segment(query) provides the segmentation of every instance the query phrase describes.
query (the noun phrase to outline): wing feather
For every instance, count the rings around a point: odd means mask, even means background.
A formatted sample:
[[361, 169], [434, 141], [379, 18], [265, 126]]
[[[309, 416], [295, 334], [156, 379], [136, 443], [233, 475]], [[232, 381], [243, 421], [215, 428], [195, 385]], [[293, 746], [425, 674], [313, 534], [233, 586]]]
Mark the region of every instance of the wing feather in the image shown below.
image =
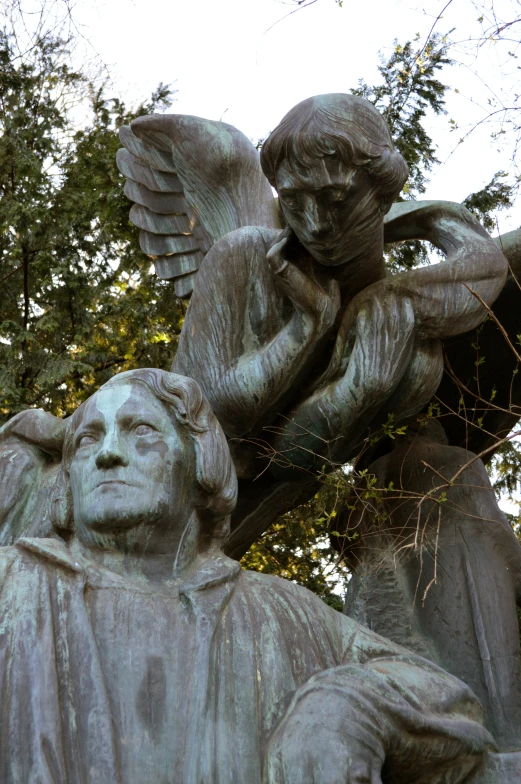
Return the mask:
[[175, 280], [175, 289], [176, 295], [180, 298], [186, 298], [192, 294], [197, 274], [196, 272], [185, 276], [180, 277]]
[[199, 251], [191, 253], [179, 254], [168, 256], [160, 256], [155, 259], [155, 263], [156, 271], [159, 278], [167, 280], [176, 279], [189, 273], [196, 273], [204, 256]]
[[120, 130], [119, 137], [125, 148], [128, 152], [150, 165], [153, 169], [174, 174], [177, 173], [172, 159], [170, 143], [165, 146], [161, 139], [155, 139], [155, 145], [147, 145], [140, 140], [132, 131], [130, 126], [123, 126]]
[[168, 256], [174, 254], [200, 250], [199, 243], [197, 239], [192, 235], [156, 235], [143, 230], [140, 234], [140, 244], [141, 248], [145, 253], [153, 258], [160, 256]]
[[194, 224], [186, 215], [173, 214], [161, 215], [153, 212], [146, 207], [135, 204], [130, 211], [130, 221], [137, 227], [144, 230], [158, 235], [181, 234], [193, 234]]
[[176, 174], [167, 173], [152, 168], [143, 161], [124, 149], [120, 149], [117, 153], [117, 161], [118, 167], [123, 175], [127, 178], [146, 186], [149, 190], [168, 193], [183, 193], [183, 189], [180, 181]]
[[127, 178], [124, 188], [125, 195], [132, 201], [139, 205], [146, 207], [156, 213], [165, 215], [174, 214], [186, 214], [187, 207], [183, 195], [179, 194], [160, 193], [151, 191], [143, 185]]

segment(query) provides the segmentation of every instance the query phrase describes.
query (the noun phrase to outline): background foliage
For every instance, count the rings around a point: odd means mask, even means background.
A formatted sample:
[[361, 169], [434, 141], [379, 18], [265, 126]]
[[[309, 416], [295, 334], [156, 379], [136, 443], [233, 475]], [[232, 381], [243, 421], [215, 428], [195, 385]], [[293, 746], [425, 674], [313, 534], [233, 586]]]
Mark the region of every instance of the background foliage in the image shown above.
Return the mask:
[[98, 86], [68, 65], [70, 42], [48, 35], [37, 39], [29, 53], [20, 57], [13, 32], [0, 31], [0, 262], [0, 417], [4, 420], [26, 407], [40, 406], [57, 415], [67, 415], [115, 372], [137, 366], [170, 367], [183, 312], [169, 284], [158, 280], [136, 242], [136, 234], [128, 219], [128, 203], [122, 193], [122, 182], [114, 160], [119, 145], [117, 128], [135, 116], [163, 110], [170, 105], [172, 91], [161, 84], [147, 102], [131, 111], [121, 102], [107, 97], [104, 85]]

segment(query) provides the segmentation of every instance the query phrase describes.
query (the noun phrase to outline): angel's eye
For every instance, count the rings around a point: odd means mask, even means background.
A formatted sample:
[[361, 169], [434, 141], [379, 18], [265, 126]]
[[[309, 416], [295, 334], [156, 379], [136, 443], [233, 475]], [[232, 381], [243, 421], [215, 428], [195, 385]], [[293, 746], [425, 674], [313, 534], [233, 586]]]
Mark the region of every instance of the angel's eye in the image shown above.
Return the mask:
[[84, 434], [86, 435], [81, 436], [77, 442], [77, 448], [82, 448], [90, 446], [96, 442], [96, 438], [94, 436], [89, 434]]
[[299, 203], [299, 199], [297, 194], [287, 193], [283, 193], [280, 197], [284, 204], [286, 206], [292, 209], [297, 207]]
[[155, 428], [147, 424], [141, 423], [134, 428], [134, 434], [138, 436], [142, 436], [157, 432]]
[[328, 192], [329, 200], [333, 203], [338, 204], [344, 202], [346, 199], [346, 192], [341, 189], [333, 189]]

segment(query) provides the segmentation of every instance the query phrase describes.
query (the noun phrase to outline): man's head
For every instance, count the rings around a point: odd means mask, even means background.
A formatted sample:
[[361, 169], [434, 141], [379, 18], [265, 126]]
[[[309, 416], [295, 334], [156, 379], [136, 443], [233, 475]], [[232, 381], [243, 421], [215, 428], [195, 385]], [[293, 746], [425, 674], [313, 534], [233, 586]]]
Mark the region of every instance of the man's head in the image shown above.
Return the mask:
[[301, 242], [320, 263], [334, 266], [350, 260], [367, 250], [377, 231], [382, 231], [383, 217], [399, 194], [409, 172], [405, 161], [395, 149], [386, 123], [374, 106], [366, 100], [353, 95], [331, 94], [312, 97], [300, 103], [289, 112], [264, 143], [261, 154], [261, 163], [265, 175], [278, 192], [282, 210], [287, 221]]
[[57, 510], [72, 506], [75, 530], [79, 533], [121, 531], [141, 525], [170, 528], [184, 524], [197, 509], [216, 532], [224, 535], [228, 517], [235, 505], [237, 486], [235, 474], [225, 437], [197, 383], [191, 379], [156, 369], [141, 369], [117, 375], [79, 408], [69, 421], [65, 440], [61, 488], [57, 496]]

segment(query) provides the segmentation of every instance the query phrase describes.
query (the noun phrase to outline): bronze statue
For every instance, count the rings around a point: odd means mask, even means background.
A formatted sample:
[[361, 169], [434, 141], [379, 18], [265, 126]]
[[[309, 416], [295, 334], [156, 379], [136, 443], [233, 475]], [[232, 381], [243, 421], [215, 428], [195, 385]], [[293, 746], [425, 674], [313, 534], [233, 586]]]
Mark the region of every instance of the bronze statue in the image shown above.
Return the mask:
[[[281, 512], [294, 505], [297, 483], [316, 489], [310, 478], [318, 466], [343, 463], [361, 451], [364, 440], [392, 414], [396, 420], [421, 410], [437, 389], [444, 368], [440, 341], [479, 326], [506, 281], [507, 264], [500, 248], [461, 205], [445, 202], [394, 203], [405, 181], [408, 167], [394, 147], [384, 120], [368, 101], [354, 96], [334, 94], [308, 99], [290, 111], [262, 146], [261, 164], [271, 184], [278, 188], [281, 213], [288, 227], [281, 233], [265, 218], [273, 215], [273, 196], [258, 186], [258, 171], [251, 175], [253, 147], [244, 139], [239, 146], [238, 131], [195, 118], [165, 115], [139, 118], [121, 136], [128, 149], [120, 152], [120, 167], [127, 176], [126, 193], [136, 201], [130, 216], [142, 228], [142, 248], [170, 253], [155, 260], [161, 272], [175, 278], [181, 240], [165, 212], [174, 209], [174, 190], [184, 188], [195, 236], [204, 226], [213, 226], [212, 245], [198, 271], [185, 276], [194, 288], [173, 369], [198, 379], [229, 438], [242, 487], [227, 552], [239, 556]], [[385, 274], [383, 242], [413, 237], [429, 240], [446, 254], [445, 262], [393, 276]], [[243, 187], [251, 179], [258, 214], [240, 200], [235, 180]], [[231, 233], [229, 219], [220, 240], [216, 215], [231, 216], [236, 222], [251, 221]], [[213, 203], [207, 195], [212, 177], [221, 175]], [[201, 249], [192, 251], [193, 266], [200, 263]], [[264, 509], [267, 496], [271, 499], [272, 517]], [[251, 224], [262, 212], [264, 223]]]
[[[442, 373], [482, 323], [496, 298], [509, 313], [507, 261], [521, 269], [520, 233], [493, 241], [468, 211], [452, 202], [395, 202], [408, 173], [381, 116], [365, 99], [345, 95], [325, 95], [305, 100], [290, 112], [265, 142], [261, 156], [242, 134], [227, 124], [176, 115], [141, 117], [120, 132], [125, 149], [117, 155], [143, 250], [154, 258], [158, 275], [173, 282], [178, 296], [191, 298], [172, 374], [150, 369], [117, 375], [65, 422], [38, 411], [22, 411], [0, 430], [0, 470], [5, 491], [0, 501], [1, 587], [6, 609], [3, 631], [5, 732], [1, 736], [4, 780], [18, 784], [46, 774], [49, 781], [216, 783], [231, 780], [259, 782], [452, 783], [508, 784], [520, 769], [516, 729], [507, 748], [471, 660], [494, 672], [478, 644], [468, 654], [440, 656], [436, 636], [424, 623], [421, 651], [467, 681], [467, 687], [437, 667], [326, 607], [314, 596], [285, 581], [242, 572], [235, 561], [276, 518], [317, 491], [316, 471], [345, 463], [365, 449], [365, 465], [379, 456], [370, 439], [386, 421], [399, 422], [423, 410], [437, 392], [455, 414]], [[395, 275], [385, 272], [383, 243], [427, 239], [445, 254], [446, 261]], [[518, 631], [509, 606], [498, 610], [512, 640]], [[504, 683], [519, 671], [519, 645], [511, 654]], [[481, 726], [481, 712], [468, 685], [485, 698], [487, 730]], [[444, 422], [452, 445], [463, 445], [456, 425]], [[520, 710], [517, 692], [509, 696], [511, 716]], [[446, 585], [438, 612], [449, 613]], [[496, 432], [510, 422], [504, 408]], [[360, 582], [357, 561], [351, 597]], [[511, 757], [491, 751], [496, 741]], [[359, 618], [373, 623], [359, 603]], [[377, 579], [370, 595], [382, 597]]]
[[[367, 101], [353, 96], [327, 95], [308, 99], [291, 110], [263, 144], [260, 162], [269, 182], [277, 189], [284, 230], [278, 235], [268, 208], [272, 196], [254, 187], [267, 220], [252, 228], [250, 215], [236, 211], [237, 228], [220, 239], [216, 231], [198, 272], [193, 268], [187, 277], [193, 292], [173, 369], [199, 379], [229, 438], [239, 476], [239, 499], [226, 552], [238, 557], [275, 518], [318, 489], [312, 475], [322, 466], [333, 467], [357, 456], [389, 417], [396, 423], [424, 409], [438, 389], [444, 368], [443, 347], [451, 358], [460, 354], [506, 284], [507, 259], [521, 269], [520, 232], [493, 241], [465, 208], [449, 202], [394, 202], [407, 178], [407, 167], [393, 144], [383, 118]], [[128, 195], [140, 204], [138, 218], [144, 250], [166, 247], [164, 220], [156, 215], [158, 191], [168, 190], [159, 174], [166, 158], [175, 165], [196, 222], [198, 204], [204, 204], [200, 219], [208, 224], [209, 199], [197, 201], [207, 162], [224, 157], [215, 143], [200, 153], [198, 170], [194, 173], [194, 149], [208, 132], [202, 119], [167, 117], [140, 118], [121, 137], [136, 159], [123, 152]], [[407, 239], [428, 239], [446, 255], [446, 261], [389, 277], [383, 262], [383, 243]], [[460, 662], [446, 655], [443, 663], [453, 672], [465, 671], [478, 691], [482, 687], [470, 654], [459, 651]], [[519, 748], [519, 729], [510, 728], [509, 742], [488, 710], [489, 728], [497, 732], [503, 751]], [[517, 639], [517, 623], [510, 610], [498, 608], [499, 617], [508, 625], [510, 637]], [[518, 648], [513, 652], [505, 682], [514, 682], [521, 662]], [[227, 171], [241, 172], [243, 156], [235, 147]], [[499, 346], [498, 359], [489, 363], [489, 375], [503, 370], [504, 354]], [[442, 395], [454, 413], [454, 393], [444, 385]], [[176, 260], [176, 240], [171, 236], [168, 250]], [[446, 427], [457, 433], [460, 422], [447, 422]], [[521, 710], [518, 696], [511, 695], [515, 711]], [[188, 137], [188, 127], [195, 130], [192, 146]], [[175, 277], [175, 261], [170, 261], [171, 277]], [[502, 300], [503, 313], [512, 309]], [[155, 262], [164, 270], [165, 260]]]
[[383, 782], [466, 782], [483, 772], [486, 752], [495, 746], [481, 723], [481, 709], [468, 687], [433, 664], [380, 637], [332, 609], [308, 591], [278, 578], [245, 572], [221, 551], [238, 487], [225, 436], [195, 380], [145, 368], [116, 375], [67, 420], [62, 467], [53, 494], [52, 520], [63, 537], [21, 538], [15, 546], [0, 548], [2, 722], [0, 729], [0, 776], [5, 784], [25, 784], [30, 781], [141, 784], [156, 781], [189, 784], [228, 782], [379, 784]]

